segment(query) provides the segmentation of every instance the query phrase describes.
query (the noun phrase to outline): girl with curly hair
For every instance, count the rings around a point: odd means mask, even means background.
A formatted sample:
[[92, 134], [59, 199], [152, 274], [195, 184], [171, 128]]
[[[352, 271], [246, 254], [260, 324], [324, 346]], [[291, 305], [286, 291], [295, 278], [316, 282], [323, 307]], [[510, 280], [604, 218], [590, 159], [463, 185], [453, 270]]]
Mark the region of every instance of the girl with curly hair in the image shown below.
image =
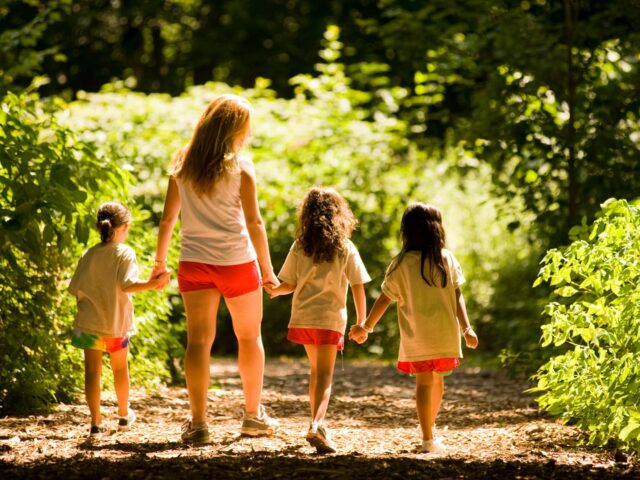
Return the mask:
[[304, 345], [310, 364], [309, 396], [310, 400], [311, 424], [305, 439], [321, 453], [331, 453], [337, 451], [328, 430], [323, 424], [330, 398], [333, 374], [337, 351], [343, 349], [347, 317], [346, 308], [347, 287], [351, 286], [358, 323], [363, 323], [366, 317], [366, 298], [363, 284], [371, 280], [356, 248], [350, 240], [351, 234], [357, 223], [345, 199], [332, 188], [313, 187], [307, 193], [298, 212], [298, 225], [294, 242], [278, 276], [283, 282], [277, 287], [264, 286], [271, 297], [293, 293], [291, 318], [289, 323], [288, 340]]

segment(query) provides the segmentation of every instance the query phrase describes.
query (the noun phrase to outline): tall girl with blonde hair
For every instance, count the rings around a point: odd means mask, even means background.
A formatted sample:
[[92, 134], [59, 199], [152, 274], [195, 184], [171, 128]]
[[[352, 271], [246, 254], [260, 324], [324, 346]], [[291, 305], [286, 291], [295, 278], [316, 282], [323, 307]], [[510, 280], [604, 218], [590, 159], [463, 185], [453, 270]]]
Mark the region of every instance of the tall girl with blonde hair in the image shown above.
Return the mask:
[[238, 363], [245, 399], [245, 411], [241, 432], [247, 435], [271, 435], [278, 429], [278, 422], [267, 414], [261, 402], [265, 358], [260, 329], [262, 317], [262, 284], [279, 285], [273, 271], [264, 224], [259, 210], [254, 166], [249, 158], [238, 155], [250, 136], [251, 107], [245, 99], [235, 95], [220, 95], [209, 104], [200, 118], [190, 142], [176, 155], [171, 167], [163, 214], [160, 223], [153, 275], [165, 269], [170, 238], [179, 215], [181, 215], [181, 246], [178, 273], [178, 283], [185, 307], [187, 326], [187, 347], [185, 357], [185, 374], [192, 417], [183, 424], [182, 440], [186, 443], [199, 444], [209, 442], [209, 430], [206, 422], [207, 396], [210, 379], [210, 354], [215, 335], [217, 310], [222, 296], [232, 317], [233, 329], [238, 342]]

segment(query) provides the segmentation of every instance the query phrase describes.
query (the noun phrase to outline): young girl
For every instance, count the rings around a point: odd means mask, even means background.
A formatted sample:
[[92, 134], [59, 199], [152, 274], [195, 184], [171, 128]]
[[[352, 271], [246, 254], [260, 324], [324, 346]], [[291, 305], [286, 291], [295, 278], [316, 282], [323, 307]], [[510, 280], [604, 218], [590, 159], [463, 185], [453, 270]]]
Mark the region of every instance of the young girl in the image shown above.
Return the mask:
[[405, 211], [401, 222], [402, 248], [398, 256], [391, 262], [382, 285], [382, 292], [372, 308], [366, 321], [350, 328], [349, 338], [361, 344], [365, 341], [392, 301], [396, 301], [400, 331], [400, 343], [398, 368], [401, 372], [416, 374], [416, 406], [422, 433], [422, 450], [426, 452], [442, 452], [444, 447], [439, 439], [434, 439], [433, 428], [443, 395], [443, 376], [450, 374], [458, 365], [461, 357], [460, 332], [464, 336], [467, 347], [476, 348], [478, 340], [469, 323], [463, 296], [459, 288], [465, 281], [459, 263], [450, 251], [445, 249], [445, 234], [439, 209], [424, 203], [412, 203]]
[[223, 296], [231, 316], [239, 347], [238, 364], [245, 397], [245, 411], [241, 432], [247, 435], [271, 435], [278, 429], [278, 422], [267, 415], [261, 399], [265, 358], [260, 329], [262, 317], [262, 295], [260, 270], [263, 284], [278, 284], [271, 263], [265, 228], [259, 211], [254, 166], [250, 160], [238, 155], [250, 135], [251, 108], [246, 100], [234, 95], [222, 95], [213, 100], [202, 115], [187, 146], [176, 155], [171, 168], [163, 215], [160, 224], [156, 254], [156, 266], [152, 275], [164, 270], [172, 232], [181, 211], [181, 247], [178, 271], [178, 283], [185, 307], [187, 327], [187, 347], [185, 357], [185, 374], [192, 417], [183, 424], [182, 442], [193, 444], [208, 443], [209, 435], [206, 419], [208, 387], [210, 380], [210, 354], [215, 335], [216, 319], [219, 303]]
[[295, 240], [279, 274], [282, 283], [277, 288], [265, 287], [272, 298], [293, 292], [292, 309], [288, 335], [290, 341], [304, 345], [310, 364], [309, 392], [311, 415], [311, 423], [306, 440], [321, 453], [336, 452], [329, 431], [323, 424], [330, 398], [336, 352], [343, 349], [346, 323], [346, 304], [347, 286], [350, 285], [354, 300], [358, 323], [362, 323], [366, 315], [366, 302], [363, 284], [371, 280], [356, 248], [349, 239], [357, 223], [346, 201], [334, 189], [314, 187], [307, 192], [298, 214], [298, 226]]
[[135, 252], [125, 244], [132, 218], [128, 208], [117, 202], [108, 202], [99, 207], [96, 225], [101, 235], [101, 242], [87, 250], [81, 258], [68, 288], [77, 299], [78, 311], [75, 319], [72, 345], [84, 349], [85, 365], [85, 393], [91, 416], [90, 436], [95, 437], [107, 431], [102, 425], [100, 408], [102, 353], [109, 352], [118, 404], [118, 429], [125, 429], [133, 423], [136, 417], [128, 402], [129, 392], [129, 377], [127, 360], [129, 336], [135, 332], [133, 321], [133, 306], [129, 294], [147, 290], [163, 288], [169, 281], [169, 273], [164, 272], [146, 281], [139, 280]]

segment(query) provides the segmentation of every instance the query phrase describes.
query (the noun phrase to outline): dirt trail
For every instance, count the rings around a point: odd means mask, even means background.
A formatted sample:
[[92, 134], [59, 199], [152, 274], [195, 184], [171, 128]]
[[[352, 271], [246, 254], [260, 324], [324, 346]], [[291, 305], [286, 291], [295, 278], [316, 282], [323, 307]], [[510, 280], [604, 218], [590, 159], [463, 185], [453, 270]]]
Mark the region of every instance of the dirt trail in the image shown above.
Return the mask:
[[193, 475], [220, 478], [333, 478], [484, 478], [507, 479], [560, 478], [564, 479], [605, 478], [640, 478], [640, 463], [635, 459], [597, 450], [578, 445], [579, 433], [575, 428], [564, 426], [540, 414], [532, 397], [523, 393], [526, 383], [508, 378], [500, 371], [462, 368], [446, 380], [445, 397], [438, 423], [448, 450], [447, 455], [435, 456], [418, 453], [419, 437], [413, 397], [414, 379], [397, 373], [392, 366], [369, 362], [344, 362], [344, 371], [338, 363], [328, 421], [339, 449], [338, 454], [319, 456], [304, 440], [308, 419], [306, 364], [300, 361], [268, 359], [266, 372], [264, 402], [272, 414], [281, 420], [281, 428], [277, 436], [268, 438], [245, 438], [238, 435], [242, 411], [242, 391], [235, 364], [232, 360], [215, 360], [212, 365], [213, 386], [210, 391], [209, 422], [213, 444], [196, 448], [185, 447], [179, 441], [180, 424], [189, 412], [185, 388], [170, 387], [150, 396], [134, 389], [131, 404], [140, 417], [129, 432], [115, 432], [115, 396], [105, 393], [105, 425], [114, 428], [102, 441], [91, 445], [84, 442], [88, 429], [88, 413], [85, 405], [62, 405], [48, 416], [10, 417], [0, 419], [0, 478], [183, 478]]

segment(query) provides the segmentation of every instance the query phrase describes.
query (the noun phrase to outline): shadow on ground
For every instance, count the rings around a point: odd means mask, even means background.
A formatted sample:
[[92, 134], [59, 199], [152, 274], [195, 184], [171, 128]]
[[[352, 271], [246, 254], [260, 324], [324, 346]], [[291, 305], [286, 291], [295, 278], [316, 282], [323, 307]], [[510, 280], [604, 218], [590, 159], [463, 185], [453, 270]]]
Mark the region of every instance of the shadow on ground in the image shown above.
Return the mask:
[[0, 463], [1, 478], [32, 479], [64, 478], [70, 480], [83, 478], [116, 479], [149, 478], [157, 479], [192, 478], [213, 478], [236, 479], [254, 478], [267, 479], [317, 478], [328, 479], [416, 478], [475, 478], [504, 480], [513, 478], [530, 479], [640, 479], [640, 470], [622, 465], [606, 469], [585, 465], [558, 465], [551, 460], [545, 464], [495, 460], [490, 462], [481, 462], [447, 458], [396, 458], [368, 458], [361, 456], [309, 456], [305, 457], [262, 454], [236, 456], [224, 455], [204, 459], [192, 458], [150, 458], [144, 453], [124, 460], [110, 461], [78, 455], [63, 462], [50, 462], [44, 461], [21, 465]]

